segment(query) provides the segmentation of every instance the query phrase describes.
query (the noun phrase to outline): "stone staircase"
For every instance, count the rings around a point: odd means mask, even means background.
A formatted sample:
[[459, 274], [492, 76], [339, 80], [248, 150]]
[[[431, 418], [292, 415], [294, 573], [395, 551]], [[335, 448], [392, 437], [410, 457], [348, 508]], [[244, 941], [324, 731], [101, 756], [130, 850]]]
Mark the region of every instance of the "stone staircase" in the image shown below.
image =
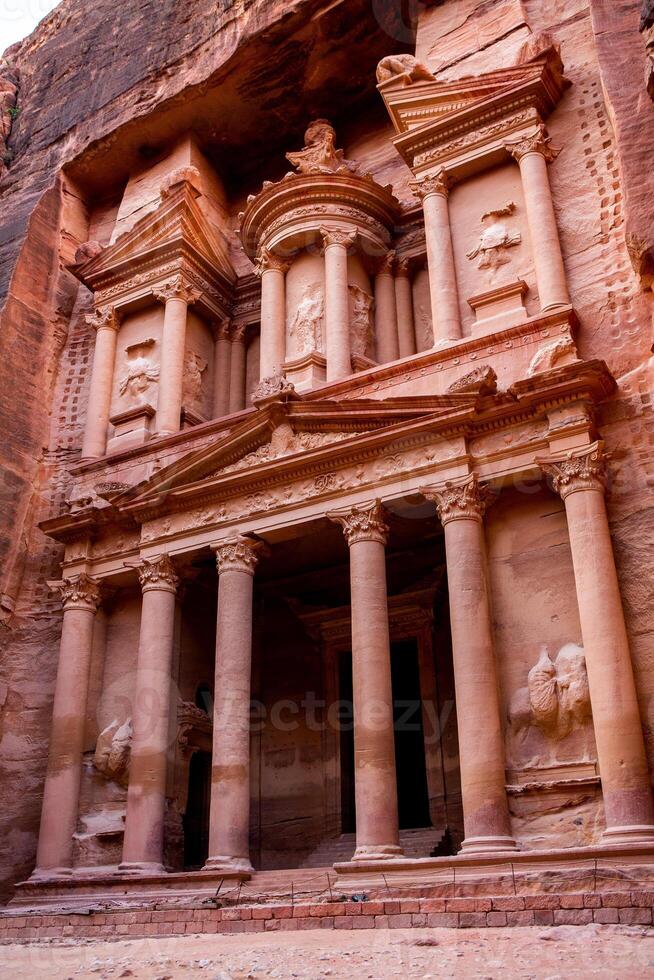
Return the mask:
[[[334, 863], [348, 861], [352, 858], [355, 848], [355, 833], [349, 833], [333, 838], [324, 839], [313, 852], [309, 854], [301, 864], [300, 868], [330, 868]], [[406, 829], [400, 831], [400, 843], [403, 848], [405, 856], [411, 858], [428, 857], [433, 849], [440, 843], [444, 833], [442, 828], [427, 827], [429, 828]]]

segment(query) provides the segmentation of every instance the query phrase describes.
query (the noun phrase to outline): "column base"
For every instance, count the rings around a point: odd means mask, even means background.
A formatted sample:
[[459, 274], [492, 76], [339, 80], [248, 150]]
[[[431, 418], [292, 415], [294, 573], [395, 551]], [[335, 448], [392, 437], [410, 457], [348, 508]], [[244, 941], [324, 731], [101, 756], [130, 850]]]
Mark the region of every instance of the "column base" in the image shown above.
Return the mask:
[[403, 857], [404, 853], [402, 846], [388, 844], [390, 845], [358, 845], [351, 860], [354, 861], [371, 861], [388, 860]]
[[35, 883], [42, 882], [54, 879], [65, 878], [71, 878], [74, 870], [70, 867], [58, 867], [42, 869], [42, 868], [35, 868], [28, 880], [31, 883]]
[[158, 862], [123, 862], [118, 865], [118, 871], [147, 875], [158, 875], [165, 874], [166, 870], [163, 864]]
[[603, 833], [601, 837], [601, 843], [609, 845], [615, 844], [646, 843], [654, 843], [654, 826], [647, 824], [645, 825], [626, 825], [607, 828]]
[[254, 869], [248, 857], [213, 856], [208, 858], [202, 870], [217, 872], [223, 871], [230, 873], [253, 873]]
[[496, 854], [500, 852], [514, 853], [518, 851], [518, 847], [516, 842], [513, 838], [506, 836], [481, 836], [477, 837], [469, 837], [464, 840], [462, 844], [460, 853], [471, 854]]

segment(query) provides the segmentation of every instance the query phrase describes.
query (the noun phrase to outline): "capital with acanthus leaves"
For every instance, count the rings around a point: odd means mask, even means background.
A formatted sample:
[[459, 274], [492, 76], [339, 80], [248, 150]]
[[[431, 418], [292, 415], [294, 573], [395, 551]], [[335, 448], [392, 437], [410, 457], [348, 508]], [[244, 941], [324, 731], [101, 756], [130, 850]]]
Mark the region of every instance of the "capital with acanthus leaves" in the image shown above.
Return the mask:
[[223, 543], [213, 546], [216, 559], [217, 570], [219, 575], [229, 572], [238, 571], [254, 576], [255, 570], [260, 558], [266, 551], [265, 543], [242, 536], [238, 536]]
[[553, 488], [564, 500], [569, 494], [580, 491], [591, 490], [605, 493], [609, 477], [607, 462], [608, 458], [603, 449], [603, 442], [597, 441], [592, 444], [579, 450], [572, 450], [564, 455], [537, 459], [536, 461], [544, 473], [550, 477]]
[[190, 304], [198, 301], [202, 295], [201, 291], [191, 285], [181, 273], [164, 282], [161, 286], [157, 287], [153, 290], [153, 294], [158, 301], [165, 303], [169, 300], [178, 299]]
[[179, 583], [179, 579], [172, 561], [168, 555], [164, 554], [151, 559], [143, 559], [137, 567], [141, 586], [143, 592], [155, 590], [176, 592]]
[[560, 153], [560, 149], [551, 146], [550, 139], [545, 124], [539, 124], [533, 132], [513, 140], [507, 140], [504, 145], [508, 151], [518, 162], [529, 153], [537, 153], [543, 156], [548, 163], [554, 160]]
[[357, 238], [357, 230], [347, 230], [336, 228], [331, 228], [323, 226], [319, 228], [325, 250], [331, 246], [337, 245], [349, 249], [355, 245]]
[[388, 538], [389, 528], [384, 519], [386, 514], [379, 498], [368, 504], [353, 506], [347, 513], [331, 512], [326, 515], [328, 519], [342, 527], [348, 546], [364, 541], [374, 541], [386, 545]]
[[96, 308], [92, 314], [86, 317], [86, 323], [97, 331], [104, 329], [118, 331], [120, 324], [120, 317], [115, 307], [110, 306]]
[[479, 483], [475, 473], [470, 475], [432, 487], [421, 487], [420, 491], [425, 498], [435, 503], [440, 521], [444, 525], [453, 520], [473, 520], [481, 522], [487, 508], [494, 498], [492, 491], [486, 486]]
[[254, 270], [256, 275], [261, 276], [266, 272], [273, 271], [285, 274], [289, 270], [291, 263], [288, 259], [284, 259], [265, 247], [262, 247], [257, 256]]
[[437, 194], [447, 198], [451, 187], [453, 183], [452, 179], [442, 167], [436, 173], [411, 182], [410, 187], [414, 194], [422, 201], [430, 195]]
[[89, 611], [95, 613], [100, 603], [101, 597], [99, 583], [95, 579], [84, 573], [66, 578], [59, 582], [49, 584], [51, 588], [59, 592], [64, 610], [75, 609]]

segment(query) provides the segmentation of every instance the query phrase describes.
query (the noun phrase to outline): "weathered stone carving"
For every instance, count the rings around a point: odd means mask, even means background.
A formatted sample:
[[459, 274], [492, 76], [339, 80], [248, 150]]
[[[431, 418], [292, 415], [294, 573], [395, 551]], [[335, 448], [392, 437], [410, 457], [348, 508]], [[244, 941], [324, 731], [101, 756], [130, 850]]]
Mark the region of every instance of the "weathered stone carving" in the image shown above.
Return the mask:
[[449, 521], [458, 519], [482, 521], [486, 509], [494, 499], [494, 495], [490, 488], [479, 483], [476, 474], [471, 474], [459, 480], [445, 482], [442, 486], [426, 487], [421, 487], [420, 492], [428, 499], [435, 503], [440, 521], [445, 524]]
[[96, 770], [105, 778], [116, 782], [123, 786], [127, 786], [129, 779], [129, 768], [133, 730], [131, 717], [122, 723], [114, 719], [98, 736], [93, 759], [93, 764]]
[[547, 162], [554, 161], [560, 152], [560, 149], [551, 146], [551, 139], [544, 124], [539, 124], [532, 132], [515, 140], [507, 140], [505, 144], [506, 148], [511, 155], [519, 162], [522, 157], [529, 153], [537, 152], [544, 156]]
[[341, 245], [348, 249], [354, 246], [357, 238], [357, 234], [356, 230], [348, 231], [341, 229], [324, 227], [320, 226], [320, 233], [322, 237], [324, 247], [327, 248], [332, 245]]
[[547, 646], [541, 646], [538, 662], [528, 671], [527, 686], [516, 691], [510, 702], [508, 713], [509, 730], [512, 736], [524, 739], [530, 726], [536, 726], [551, 739], [560, 740], [591, 718], [591, 703], [583, 648], [574, 643], [568, 643], [560, 649], [554, 661], [550, 658]]
[[497, 393], [497, 376], [493, 368], [488, 365], [479, 365], [477, 368], [453, 382], [447, 389], [447, 393], [469, 393], [483, 395], [489, 395]]
[[317, 284], [304, 296], [298, 305], [294, 316], [289, 327], [289, 335], [294, 339], [296, 352], [298, 356], [314, 351], [324, 351], [324, 298], [322, 286]]
[[530, 363], [526, 375], [531, 376], [549, 370], [562, 363], [571, 363], [579, 360], [576, 347], [571, 337], [561, 337], [537, 351]]
[[139, 579], [142, 590], [159, 589], [171, 591], [176, 591], [179, 581], [174, 565], [168, 555], [162, 555], [152, 559], [144, 559], [138, 567]]
[[104, 250], [102, 245], [98, 242], [93, 240], [80, 244], [75, 253], [75, 263], [78, 264], [85, 262], [97, 256]]
[[132, 403], [137, 404], [144, 402], [146, 394], [152, 383], [158, 381], [159, 375], [159, 367], [146, 355], [155, 345], [155, 339], [149, 338], [126, 347], [125, 352], [128, 360], [127, 367], [127, 373], [122, 376], [119, 381], [119, 394], [123, 397], [127, 397]]
[[163, 201], [170, 196], [174, 189], [182, 183], [187, 181], [199, 194], [201, 177], [200, 171], [194, 166], [186, 166], [175, 169], [165, 176], [160, 185], [160, 196]]
[[565, 457], [556, 459], [541, 458], [536, 461], [544, 472], [550, 476], [554, 490], [564, 499], [568, 494], [581, 490], [597, 490], [604, 492], [608, 482], [607, 458], [600, 443], [596, 442], [582, 451], [569, 452]]
[[202, 396], [202, 377], [203, 373], [207, 368], [207, 361], [191, 350], [185, 351], [183, 383], [184, 401], [187, 407], [197, 408], [201, 406]]
[[251, 401], [255, 406], [261, 403], [265, 403], [274, 399], [287, 398], [295, 395], [295, 386], [282, 375], [274, 375], [262, 379], [254, 390], [251, 396]]
[[230, 571], [238, 571], [253, 575], [261, 553], [264, 549], [263, 543], [240, 536], [214, 547], [218, 575]]
[[328, 120], [319, 119], [312, 122], [308, 127], [305, 133], [305, 146], [302, 150], [287, 153], [286, 157], [300, 174], [352, 173], [357, 173], [359, 169], [356, 163], [346, 160], [342, 150], [336, 149], [335, 142], [336, 134]]
[[371, 350], [373, 335], [373, 297], [355, 284], [350, 284], [348, 288], [350, 297], [350, 320], [351, 350], [354, 355], [367, 356]]
[[64, 609], [75, 608], [96, 611], [101, 601], [101, 595], [98, 581], [83, 573], [82, 574], [63, 579], [61, 582], [53, 583], [52, 588], [59, 592]]
[[86, 323], [94, 329], [98, 330], [103, 329], [109, 329], [118, 331], [120, 326], [120, 318], [115, 308], [111, 306], [102, 307], [98, 306], [91, 315], [85, 317]]
[[469, 260], [478, 259], [477, 268], [482, 269], [488, 269], [492, 272], [511, 261], [511, 257], [508, 251], [511, 247], [519, 245], [523, 239], [520, 232], [511, 231], [505, 221], [500, 219], [513, 215], [516, 210], [515, 202], [510, 202], [502, 207], [487, 212], [482, 215], [481, 222], [483, 230], [479, 242], [476, 247], [466, 253]]
[[259, 252], [255, 264], [254, 271], [256, 275], [261, 276], [268, 270], [274, 270], [282, 273], [286, 273], [291, 265], [289, 261], [277, 255], [269, 249], [262, 247]]
[[369, 504], [355, 506], [345, 513], [331, 512], [327, 513], [327, 518], [342, 527], [344, 535], [349, 546], [361, 541], [376, 541], [386, 545], [388, 537], [389, 528], [385, 521], [385, 511], [381, 504], [380, 500], [376, 499]]
[[154, 289], [153, 294], [157, 300], [165, 304], [168, 300], [175, 299], [179, 299], [189, 304], [196, 303], [202, 294], [202, 292], [191, 284], [182, 274], [178, 274]]
[[425, 65], [412, 55], [408, 54], [401, 54], [384, 57], [379, 63], [376, 72], [377, 83], [382, 83], [395, 76], [405, 76], [407, 81], [435, 81], [434, 75]]
[[448, 197], [453, 181], [450, 175], [441, 167], [436, 173], [415, 181], [410, 182], [410, 187], [414, 194], [422, 201], [430, 194], [438, 194]]

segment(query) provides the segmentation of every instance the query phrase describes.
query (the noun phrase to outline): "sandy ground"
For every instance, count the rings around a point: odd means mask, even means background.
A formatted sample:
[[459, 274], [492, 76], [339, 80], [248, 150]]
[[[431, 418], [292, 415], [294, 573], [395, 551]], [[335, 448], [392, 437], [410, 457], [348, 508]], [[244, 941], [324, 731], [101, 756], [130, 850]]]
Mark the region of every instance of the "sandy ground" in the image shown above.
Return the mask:
[[14, 979], [44, 977], [54, 980], [83, 977], [109, 979], [131, 977], [165, 980], [205, 977], [209, 980], [257, 980], [267, 978], [345, 978], [357, 980], [397, 977], [401, 980], [436, 980], [442, 978], [546, 978], [552, 980], [587, 977], [640, 978], [654, 977], [654, 930], [643, 927], [597, 926], [580, 927], [530, 928], [469, 930], [419, 929], [350, 932], [336, 930], [225, 936], [207, 935], [106, 942], [42, 943], [0, 946], [0, 977]]

